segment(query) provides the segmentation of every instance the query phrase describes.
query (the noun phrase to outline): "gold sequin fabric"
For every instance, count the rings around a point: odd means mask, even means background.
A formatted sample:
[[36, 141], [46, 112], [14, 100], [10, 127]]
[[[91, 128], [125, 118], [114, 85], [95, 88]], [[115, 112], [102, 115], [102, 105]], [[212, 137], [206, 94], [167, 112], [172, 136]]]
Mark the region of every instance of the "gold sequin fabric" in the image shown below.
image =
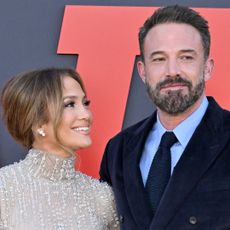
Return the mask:
[[4, 167], [0, 169], [0, 229], [9, 230], [94, 230], [119, 229], [112, 190], [106, 183], [101, 183], [97, 180], [90, 177], [74, 169], [75, 157], [65, 158], [36, 149], [30, 149], [25, 159], [20, 162]]

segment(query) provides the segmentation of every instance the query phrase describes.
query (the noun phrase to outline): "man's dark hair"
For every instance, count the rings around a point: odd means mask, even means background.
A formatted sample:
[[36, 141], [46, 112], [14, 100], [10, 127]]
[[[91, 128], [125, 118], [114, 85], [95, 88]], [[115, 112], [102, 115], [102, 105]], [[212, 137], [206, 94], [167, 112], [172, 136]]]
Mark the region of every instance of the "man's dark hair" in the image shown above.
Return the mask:
[[152, 15], [152, 16], [147, 19], [144, 24], [140, 29], [139, 34], [139, 40], [140, 54], [143, 62], [144, 60], [144, 40], [150, 29], [157, 25], [165, 23], [184, 23], [192, 26], [197, 29], [201, 36], [203, 46], [204, 50], [204, 55], [205, 59], [207, 59], [209, 55], [210, 49], [210, 35], [208, 23], [199, 13], [187, 7], [175, 5], [171, 6], [169, 6], [157, 9]]

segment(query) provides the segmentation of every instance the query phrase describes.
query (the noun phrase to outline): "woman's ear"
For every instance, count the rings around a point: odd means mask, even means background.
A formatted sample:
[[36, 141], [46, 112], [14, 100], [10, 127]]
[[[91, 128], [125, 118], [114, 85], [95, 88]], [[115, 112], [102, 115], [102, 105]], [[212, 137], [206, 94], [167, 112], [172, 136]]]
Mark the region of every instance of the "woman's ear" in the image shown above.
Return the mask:
[[46, 136], [45, 129], [44, 130], [44, 125], [36, 125], [32, 127], [32, 131], [34, 135], [35, 136], [40, 135], [38, 136], [45, 137]]
[[43, 128], [39, 128], [35, 131], [37, 131], [37, 133], [43, 137], [47, 136], [46, 135], [46, 134]]

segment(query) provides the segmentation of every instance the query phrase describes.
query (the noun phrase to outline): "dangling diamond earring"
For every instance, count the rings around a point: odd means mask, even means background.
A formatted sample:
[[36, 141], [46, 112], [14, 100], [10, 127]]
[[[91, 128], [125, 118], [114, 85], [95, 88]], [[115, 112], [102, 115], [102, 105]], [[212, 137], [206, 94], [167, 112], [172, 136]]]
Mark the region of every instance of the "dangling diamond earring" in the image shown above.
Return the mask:
[[43, 129], [42, 128], [38, 128], [37, 130], [38, 134], [39, 134], [43, 137], [47, 136], [46, 135]]

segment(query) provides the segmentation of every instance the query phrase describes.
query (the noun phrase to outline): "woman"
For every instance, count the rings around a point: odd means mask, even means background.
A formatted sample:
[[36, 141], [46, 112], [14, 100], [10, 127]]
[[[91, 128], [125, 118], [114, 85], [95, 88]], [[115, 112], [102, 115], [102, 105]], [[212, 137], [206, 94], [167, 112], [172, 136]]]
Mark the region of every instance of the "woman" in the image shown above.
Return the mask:
[[92, 116], [89, 108], [89, 104], [83, 83], [78, 73], [70, 69], [60, 69], [52, 68], [28, 72], [13, 78], [6, 84], [2, 91], [1, 98], [6, 126], [13, 137], [29, 150], [25, 159], [18, 163], [4, 167], [0, 171], [0, 229], [43, 230], [70, 230], [74, 229], [85, 230], [119, 229], [116, 214], [112, 192], [108, 185], [74, 170], [75, 150], [91, 146], [90, 132], [92, 123]]

